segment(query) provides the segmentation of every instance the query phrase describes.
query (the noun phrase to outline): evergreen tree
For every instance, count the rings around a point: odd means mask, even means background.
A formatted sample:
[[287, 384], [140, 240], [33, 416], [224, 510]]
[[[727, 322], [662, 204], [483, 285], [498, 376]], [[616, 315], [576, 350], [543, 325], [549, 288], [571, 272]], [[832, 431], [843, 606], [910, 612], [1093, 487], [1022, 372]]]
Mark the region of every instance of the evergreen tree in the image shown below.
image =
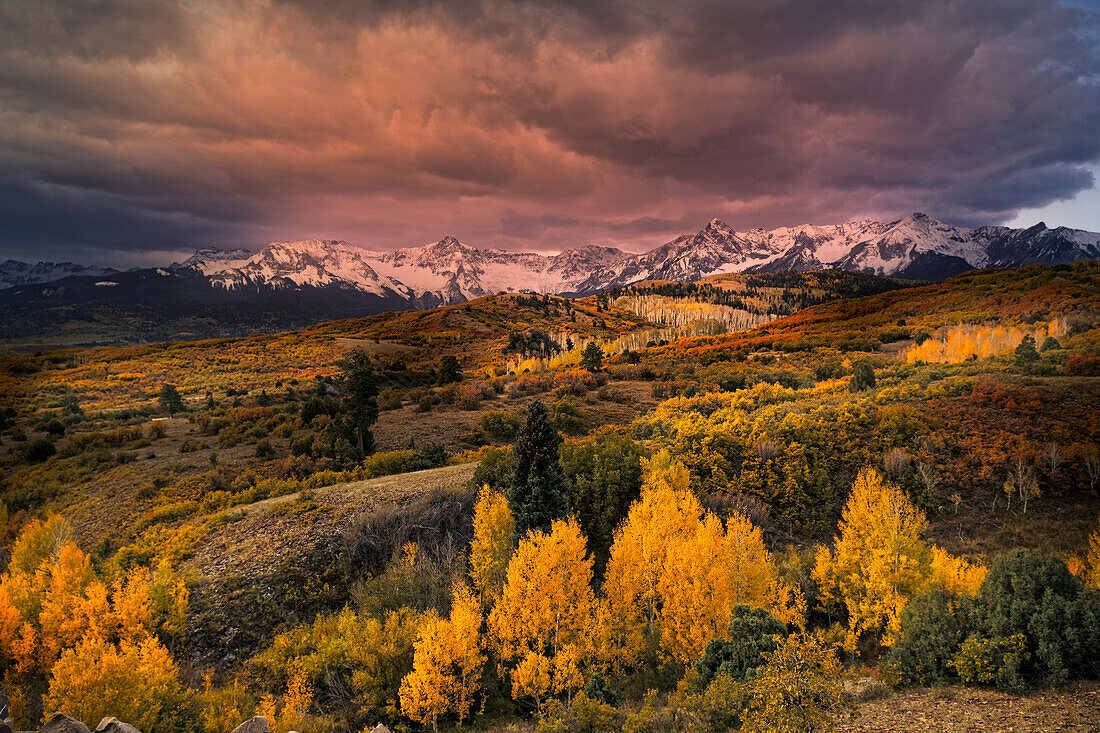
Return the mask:
[[1036, 343], [1034, 338], [1029, 335], [1025, 335], [1020, 344], [1015, 348], [1014, 357], [1016, 366], [1022, 368], [1026, 368], [1034, 364], [1039, 361], [1039, 355], [1036, 349]]
[[581, 366], [590, 371], [600, 371], [602, 367], [604, 355], [600, 347], [593, 341], [588, 343], [582, 353]]
[[526, 423], [520, 432], [514, 447], [514, 469], [508, 499], [515, 521], [516, 534], [522, 538], [530, 530], [548, 530], [553, 520], [563, 518], [568, 512], [566, 494], [567, 482], [559, 460], [560, 436], [551, 421], [548, 410], [542, 401], [535, 399], [528, 408]]
[[765, 663], [764, 655], [775, 651], [779, 645], [775, 637], [786, 635], [786, 626], [771, 615], [767, 610], [739, 604], [733, 607], [728, 639], [715, 638], [707, 643], [704, 654], [694, 663], [702, 685], [709, 685], [718, 674], [727, 674], [737, 679], [744, 679], [754, 670]]
[[444, 385], [462, 381], [462, 373], [456, 357], [452, 355], [445, 355], [440, 362], [439, 375], [439, 384]]
[[369, 429], [377, 419], [379, 411], [376, 398], [378, 394], [378, 381], [369, 358], [365, 353], [357, 350], [348, 355], [340, 363], [347, 391], [343, 401], [343, 410], [348, 428], [353, 434], [360, 454], [368, 454], [374, 451], [373, 436]]
[[171, 415], [184, 410], [184, 405], [178, 390], [174, 385], [168, 384], [164, 384], [161, 388], [158, 394], [158, 400], [161, 407]]

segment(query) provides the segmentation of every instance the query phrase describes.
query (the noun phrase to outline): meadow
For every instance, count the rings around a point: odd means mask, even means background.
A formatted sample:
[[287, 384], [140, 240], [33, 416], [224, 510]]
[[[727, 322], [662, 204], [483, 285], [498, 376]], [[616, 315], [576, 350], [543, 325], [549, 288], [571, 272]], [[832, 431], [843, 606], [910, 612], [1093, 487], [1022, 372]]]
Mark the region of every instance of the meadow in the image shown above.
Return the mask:
[[149, 731], [227, 733], [252, 714], [263, 714], [277, 733], [370, 730], [381, 720], [393, 730], [445, 729], [571, 731], [876, 729], [912, 705], [951, 721], [989, 700], [1026, 718], [1021, 695], [1064, 701], [1066, 729], [1089, 717], [1100, 633], [1100, 269], [1093, 260], [1064, 266], [978, 271], [928, 285], [833, 273], [717, 277], [701, 284], [647, 283], [585, 299], [503, 293], [459, 305], [326, 323], [272, 336], [9, 354], [0, 359], [0, 663], [17, 726], [60, 708], [92, 725], [111, 714]]

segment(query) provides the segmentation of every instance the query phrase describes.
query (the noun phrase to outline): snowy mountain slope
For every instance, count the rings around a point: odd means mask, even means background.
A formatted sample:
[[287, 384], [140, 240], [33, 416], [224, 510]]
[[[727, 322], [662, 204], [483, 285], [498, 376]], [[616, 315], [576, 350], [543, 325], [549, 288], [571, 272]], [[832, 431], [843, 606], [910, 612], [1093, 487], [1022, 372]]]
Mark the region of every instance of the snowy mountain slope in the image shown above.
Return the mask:
[[[1041, 223], [1026, 229], [990, 226], [973, 229], [951, 226], [918, 212], [893, 222], [866, 220], [834, 225], [812, 225], [736, 231], [717, 218], [697, 232], [683, 235], [649, 251], [634, 254], [612, 247], [588, 245], [549, 255], [472, 247], [448, 236], [434, 243], [384, 252], [366, 250], [343, 241], [317, 240], [272, 243], [258, 252], [204, 248], [163, 272], [202, 278], [210, 285], [227, 290], [311, 290], [310, 299], [335, 288], [362, 302], [367, 310], [428, 307], [459, 302], [501, 291], [529, 291], [558, 294], [588, 294], [648, 279], [694, 281], [714, 274], [747, 271], [799, 271], [837, 269], [914, 279], [941, 279], [969, 269], [1060, 263], [1100, 256], [1100, 234], [1061, 227], [1051, 229]], [[117, 274], [115, 270], [62, 263], [29, 264], [10, 260], [0, 264], [0, 288], [58, 281], [69, 276]]]
[[951, 226], [920, 213], [890, 223], [867, 220], [828, 226], [808, 225], [738, 232], [716, 218], [695, 234], [685, 234], [650, 251], [636, 254], [610, 247], [584, 246], [550, 256], [471, 247], [450, 236], [430, 244], [387, 252], [366, 251], [343, 242], [313, 240], [273, 244], [242, 262], [239, 251], [220, 253], [203, 250], [181, 265], [193, 267], [227, 288], [253, 283], [320, 286], [339, 285], [378, 295], [404, 298], [412, 308], [454, 303], [501, 291], [584, 294], [648, 279], [694, 281], [713, 274], [733, 272], [837, 269], [917, 279], [940, 279], [972, 268], [1063, 262], [1100, 256], [1100, 234], [1068, 229], [987, 227], [972, 229]]
[[[397, 297], [408, 300], [414, 296], [412, 290], [402, 283], [378, 274], [367, 262], [367, 252], [344, 242], [332, 240], [308, 240], [294, 243], [281, 242], [273, 243], [254, 255], [240, 249], [214, 256], [205, 251], [197, 262], [189, 265], [200, 253], [178, 266], [198, 270], [208, 277], [212, 284], [231, 289], [257, 285], [269, 285], [294, 288], [336, 286], [344, 287], [385, 298]], [[241, 259], [241, 254], [250, 254], [246, 259]]]
[[98, 276], [114, 274], [119, 271], [112, 268], [104, 267], [81, 265], [70, 262], [57, 263], [45, 261], [31, 264], [10, 259], [0, 263], [0, 289], [26, 285], [52, 282], [73, 275], [85, 275]]

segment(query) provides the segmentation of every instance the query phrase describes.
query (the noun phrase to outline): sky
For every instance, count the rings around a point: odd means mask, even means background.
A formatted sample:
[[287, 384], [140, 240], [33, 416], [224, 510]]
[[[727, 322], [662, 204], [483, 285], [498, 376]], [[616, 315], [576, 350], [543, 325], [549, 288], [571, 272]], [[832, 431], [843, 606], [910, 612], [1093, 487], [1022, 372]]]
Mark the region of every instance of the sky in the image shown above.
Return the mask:
[[472, 245], [541, 252], [594, 243], [646, 250], [719, 216], [737, 229], [894, 218], [919, 210], [954, 224], [1065, 225], [1100, 230], [1100, 2], [1082, 0], [677, 0], [0, 0], [0, 258], [157, 265], [203, 246], [256, 248], [270, 241], [332, 237], [377, 250], [422, 244], [451, 234]]

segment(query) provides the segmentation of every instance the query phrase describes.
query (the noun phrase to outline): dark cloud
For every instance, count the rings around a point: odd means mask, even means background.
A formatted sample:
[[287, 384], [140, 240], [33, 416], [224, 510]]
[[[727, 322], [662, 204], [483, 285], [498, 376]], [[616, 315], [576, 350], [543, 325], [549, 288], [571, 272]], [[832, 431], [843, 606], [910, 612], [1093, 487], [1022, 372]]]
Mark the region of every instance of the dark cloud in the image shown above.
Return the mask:
[[258, 245], [270, 237], [337, 236], [378, 248], [418, 243], [450, 232], [477, 244], [542, 249], [594, 242], [639, 248], [720, 215], [738, 227], [837, 221], [866, 216], [895, 217], [919, 209], [958, 223], [992, 223], [1090, 188], [1089, 165], [1100, 158], [1100, 18], [1086, 6], [1043, 0], [771, 0], [767, 2], [620, 0], [385, 0], [274, 0], [266, 4], [240, 0], [0, 0], [0, 247], [13, 254], [94, 259], [97, 252], [187, 248], [211, 243]]

